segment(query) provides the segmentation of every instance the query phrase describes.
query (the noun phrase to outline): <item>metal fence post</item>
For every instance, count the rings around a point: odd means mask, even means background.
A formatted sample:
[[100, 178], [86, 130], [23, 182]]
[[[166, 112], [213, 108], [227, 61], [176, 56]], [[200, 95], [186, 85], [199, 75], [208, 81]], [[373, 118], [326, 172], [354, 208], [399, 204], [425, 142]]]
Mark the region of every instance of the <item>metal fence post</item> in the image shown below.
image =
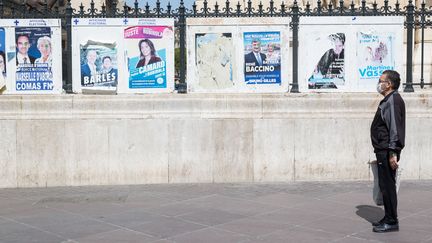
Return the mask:
[[0, 18], [3, 18], [4, 12], [4, 5], [3, 0], [0, 0]]
[[293, 32], [292, 48], [293, 50], [293, 63], [292, 67], [293, 75], [293, 81], [291, 91], [291, 93], [299, 93], [298, 76], [298, 36], [299, 16], [299, 8], [297, 4], [297, 0], [295, 0], [292, 9], [292, 20], [291, 24]]
[[407, 54], [406, 59], [407, 57], [406, 66], [406, 85], [404, 91], [405, 92], [414, 92], [413, 85], [413, 40], [414, 18], [414, 6], [412, 0], [409, 0], [407, 7], [406, 25], [407, 29]]
[[179, 40], [180, 48], [180, 81], [178, 85], [178, 93], [186, 93], [187, 91], [186, 76], [186, 57], [185, 59], [186, 51], [186, 42], [185, 38], [186, 34], [186, 17], [185, 8], [183, 0], [180, 1], [179, 14], [179, 24], [178, 22], [179, 30], [179, 36], [180, 42]]
[[65, 14], [67, 38], [66, 41], [67, 57], [66, 55], [67, 67], [63, 66], [63, 68], [67, 68], [67, 77], [63, 85], [64, 90], [68, 93], [72, 93], [72, 18], [73, 10], [71, 4], [71, 0], [67, 0], [67, 5], [65, 10], [66, 16]]

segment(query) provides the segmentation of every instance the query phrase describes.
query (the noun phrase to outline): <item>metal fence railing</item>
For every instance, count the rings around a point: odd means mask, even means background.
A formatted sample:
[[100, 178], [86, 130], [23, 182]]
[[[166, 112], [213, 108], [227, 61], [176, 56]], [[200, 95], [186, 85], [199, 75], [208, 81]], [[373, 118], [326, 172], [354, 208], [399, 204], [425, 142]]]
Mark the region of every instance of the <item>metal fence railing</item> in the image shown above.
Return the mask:
[[[41, 9], [35, 9], [22, 4], [11, 4], [4, 0], [0, 0], [0, 18], [61, 18], [65, 34], [63, 36], [63, 67], [64, 73], [63, 88], [70, 93], [72, 89], [72, 65], [71, 22], [72, 18], [174, 18], [177, 30], [176, 38], [180, 51], [177, 57], [180, 64], [177, 71], [179, 75], [179, 83], [175, 86], [179, 93], [186, 93], [186, 19], [201, 17], [209, 18], [222, 17], [226, 18], [235, 17], [248, 17], [252, 18], [263, 17], [291, 17], [292, 41], [292, 74], [291, 92], [299, 92], [298, 81], [298, 38], [299, 22], [300, 18], [311, 16], [401, 16], [405, 17], [406, 39], [406, 74], [404, 86], [404, 92], [413, 92], [415, 87], [424, 88], [432, 85], [431, 80], [425, 80], [425, 41], [426, 31], [432, 31], [432, 7], [425, 4], [424, 0], [419, 6], [415, 6], [412, 0], [409, 0], [407, 6], [402, 6], [397, 2], [391, 6], [388, 0], [384, 1], [381, 7], [376, 2], [372, 4], [367, 4], [366, 0], [362, 0], [358, 6], [352, 2], [347, 3], [341, 0], [335, 6], [331, 2], [325, 6], [320, 0], [316, 1], [316, 7], [312, 7], [308, 2], [305, 6], [300, 6], [296, 0], [276, 6], [273, 0], [270, 0], [266, 8], [262, 3], [255, 7], [250, 0], [243, 6], [236, 1], [227, 0], [221, 5], [217, 4], [210, 6], [206, 0], [203, 3], [202, 7], [198, 7], [195, 3], [191, 8], [186, 8], [183, 0], [180, 0], [179, 8], [173, 8], [170, 4], [162, 7], [159, 0], [155, 2], [155, 7], [151, 7], [148, 3], [142, 8], [139, 7], [139, 1], [135, 0], [133, 6], [117, 6], [117, 1], [110, 1], [109, 7], [104, 5], [97, 9], [93, 0], [88, 8], [82, 5], [77, 9], [73, 9], [69, 0], [63, 6], [57, 3], [50, 9], [47, 0]], [[420, 76], [414, 79], [413, 75], [414, 41], [415, 30], [419, 35], [418, 43], [420, 47]]]

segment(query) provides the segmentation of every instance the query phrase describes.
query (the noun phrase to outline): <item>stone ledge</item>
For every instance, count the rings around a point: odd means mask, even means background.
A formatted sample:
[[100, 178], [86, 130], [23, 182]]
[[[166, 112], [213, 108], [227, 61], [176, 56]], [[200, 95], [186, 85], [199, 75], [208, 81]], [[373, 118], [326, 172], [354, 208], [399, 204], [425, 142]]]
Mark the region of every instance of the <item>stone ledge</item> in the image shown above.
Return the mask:
[[[266, 118], [355, 118], [369, 117], [375, 112], [378, 103], [381, 98], [378, 94], [368, 93], [351, 93], [337, 94], [333, 93], [307, 94], [285, 94], [169, 94], [100, 96], [94, 95], [60, 95], [38, 96], [25, 95], [21, 96], [2, 96], [0, 100], [0, 120], [63, 119], [119, 119], [190, 118], [214, 119], [239, 118], [249, 118], [253, 119]], [[402, 93], [407, 105], [407, 117], [432, 117], [432, 93]]]

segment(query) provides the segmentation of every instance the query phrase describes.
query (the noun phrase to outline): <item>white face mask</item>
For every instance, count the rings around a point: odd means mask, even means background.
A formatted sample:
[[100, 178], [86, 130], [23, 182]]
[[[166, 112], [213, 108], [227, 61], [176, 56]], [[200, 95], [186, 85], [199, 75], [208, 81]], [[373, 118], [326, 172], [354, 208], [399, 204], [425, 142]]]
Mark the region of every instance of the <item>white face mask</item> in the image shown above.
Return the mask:
[[377, 92], [381, 94], [382, 94], [384, 90], [382, 89], [381, 84], [382, 83], [378, 83], [376, 87]]

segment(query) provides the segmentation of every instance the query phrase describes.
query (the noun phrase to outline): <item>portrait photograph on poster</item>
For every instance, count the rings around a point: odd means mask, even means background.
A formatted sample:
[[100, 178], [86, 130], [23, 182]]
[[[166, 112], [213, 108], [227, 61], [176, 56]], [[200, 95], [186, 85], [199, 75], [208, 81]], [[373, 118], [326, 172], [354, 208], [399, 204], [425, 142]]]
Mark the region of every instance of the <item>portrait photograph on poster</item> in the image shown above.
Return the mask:
[[52, 52], [51, 29], [50, 27], [17, 27], [15, 30], [16, 52], [16, 78], [15, 85], [16, 91], [50, 90], [54, 88], [53, 82], [52, 59]]
[[117, 87], [118, 79], [117, 56], [117, 44], [114, 42], [108, 43], [104, 43], [92, 40], [88, 40], [85, 44], [80, 44], [80, 56], [81, 78], [81, 87], [83, 92], [90, 92], [96, 89], [102, 89], [115, 92]]
[[319, 60], [315, 65], [313, 71], [308, 80], [308, 89], [337, 89], [345, 84], [345, 76], [344, 72], [345, 66], [345, 43], [346, 37], [345, 33], [334, 33], [324, 34], [320, 33], [320, 35], [311, 43], [314, 48], [314, 52], [322, 53], [322, 54]]
[[199, 79], [199, 85], [205, 89], [223, 89], [232, 88], [234, 85], [233, 75], [234, 49], [232, 37], [232, 33], [195, 33], [195, 62]]
[[173, 28], [170, 26], [132, 26], [124, 29], [124, 40], [127, 60], [128, 74], [128, 85], [130, 89], [159, 88], [167, 88], [167, 47], [173, 33]]
[[280, 32], [243, 32], [244, 42], [244, 78], [246, 84], [281, 84], [281, 39]]
[[368, 80], [372, 79], [374, 81], [381, 76], [382, 72], [386, 70], [393, 70], [395, 66], [394, 49], [395, 33], [379, 33], [357, 32], [357, 43], [358, 65], [358, 73], [361, 80]]

